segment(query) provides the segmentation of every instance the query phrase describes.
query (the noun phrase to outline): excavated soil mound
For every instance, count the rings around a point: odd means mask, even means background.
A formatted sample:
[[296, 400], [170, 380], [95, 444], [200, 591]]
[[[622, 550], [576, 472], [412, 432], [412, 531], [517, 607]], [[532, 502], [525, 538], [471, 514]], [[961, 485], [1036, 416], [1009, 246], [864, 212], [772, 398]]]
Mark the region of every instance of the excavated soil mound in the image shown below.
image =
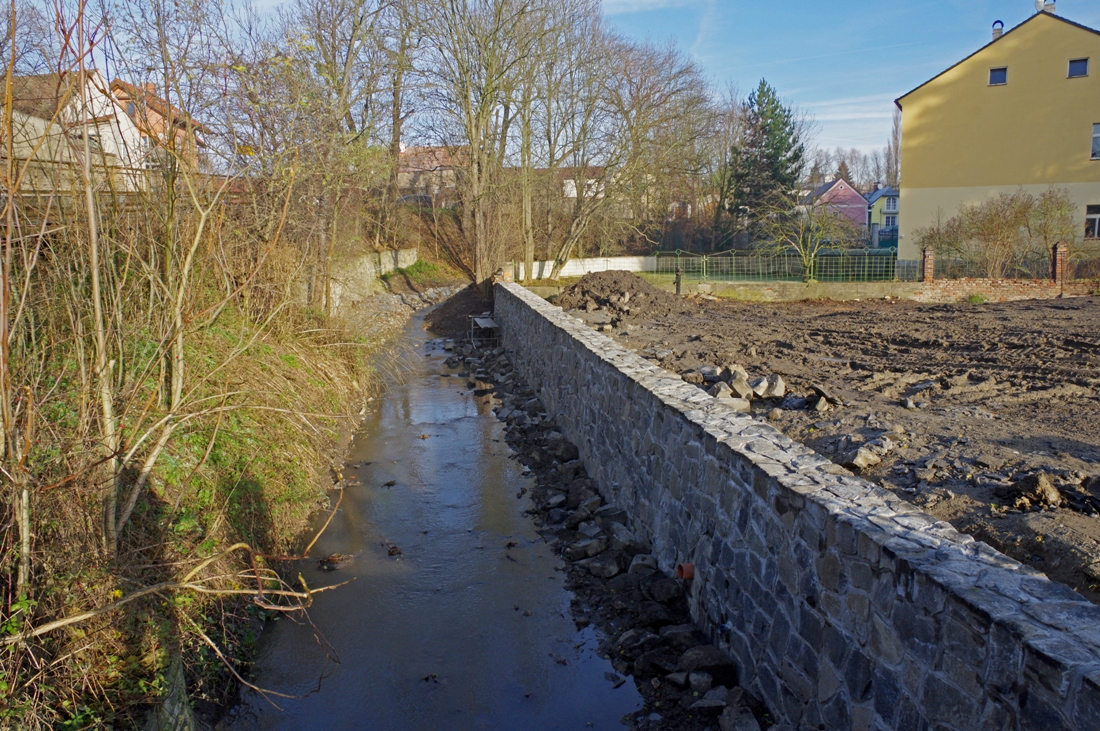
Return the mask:
[[480, 292], [475, 285], [470, 285], [445, 301], [425, 317], [426, 329], [440, 336], [449, 336], [460, 335], [469, 331], [468, 315], [477, 315], [491, 310], [492, 306], [490, 302], [482, 297]]
[[586, 275], [556, 298], [555, 303], [566, 310], [583, 310], [589, 312], [606, 309], [621, 315], [636, 317], [657, 318], [675, 314], [685, 314], [697, 309], [677, 295], [657, 289], [645, 280], [629, 272], [621, 271], [606, 271]]

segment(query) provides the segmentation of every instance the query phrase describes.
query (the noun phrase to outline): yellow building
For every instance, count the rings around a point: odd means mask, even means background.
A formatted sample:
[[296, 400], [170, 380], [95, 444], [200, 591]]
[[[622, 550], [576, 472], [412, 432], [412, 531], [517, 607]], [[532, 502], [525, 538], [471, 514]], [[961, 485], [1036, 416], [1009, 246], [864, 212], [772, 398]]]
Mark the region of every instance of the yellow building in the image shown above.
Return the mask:
[[995, 25], [992, 42], [896, 101], [903, 117], [900, 206], [906, 213], [900, 219], [899, 259], [919, 259], [914, 230], [954, 216], [961, 205], [978, 203], [1002, 192], [1021, 188], [1035, 195], [1054, 185], [1068, 190], [1078, 209], [1079, 231], [1097, 237], [1100, 213], [1100, 32], [1043, 11], [1002, 35]]

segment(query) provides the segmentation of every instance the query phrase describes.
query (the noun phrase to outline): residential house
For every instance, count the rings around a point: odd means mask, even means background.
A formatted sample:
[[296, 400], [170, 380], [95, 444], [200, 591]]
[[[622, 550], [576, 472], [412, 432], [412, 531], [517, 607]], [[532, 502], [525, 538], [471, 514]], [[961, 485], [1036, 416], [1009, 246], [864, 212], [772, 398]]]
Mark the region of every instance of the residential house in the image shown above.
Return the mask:
[[161, 157], [155, 150], [165, 150], [194, 165], [199, 162], [198, 149], [205, 146], [200, 135], [208, 132], [206, 127], [193, 119], [185, 112], [157, 95], [155, 85], [148, 83], [140, 87], [116, 78], [111, 82], [110, 91], [139, 131], [143, 145], [156, 158]]
[[445, 206], [457, 201], [459, 177], [461, 173], [463, 159], [467, 154], [466, 147], [430, 146], [404, 148], [400, 153], [397, 177], [398, 188], [403, 199], [413, 202], [420, 202], [429, 205]]
[[906, 210], [900, 222], [899, 259], [920, 258], [914, 231], [955, 215], [963, 204], [976, 204], [999, 194], [1020, 189], [1037, 195], [1053, 186], [1066, 189], [1078, 208], [1079, 230], [1094, 238], [1100, 231], [1100, 32], [1055, 15], [1052, 3], [1022, 23], [1003, 34], [995, 23], [992, 42], [897, 100], [903, 116], [900, 205]]
[[884, 245], [897, 246], [899, 203], [899, 191], [891, 187], [881, 187], [877, 187], [866, 195], [868, 203], [866, 225], [871, 235], [872, 247], [879, 247]]
[[141, 185], [140, 169], [144, 153], [139, 130], [111, 94], [105, 81], [97, 71], [86, 73], [83, 94], [80, 87], [80, 75], [75, 73], [16, 76], [12, 79], [13, 156], [17, 165], [23, 164], [27, 167], [22, 179], [22, 193], [33, 193], [71, 190], [75, 187], [85, 147], [90, 151], [92, 165], [99, 171], [109, 171], [113, 187], [120, 191], [133, 191]]
[[823, 206], [834, 214], [847, 219], [854, 227], [863, 228], [867, 222], [868, 201], [854, 186], [842, 178], [837, 178], [818, 187], [807, 197], [807, 204]]
[[147, 171], [161, 162], [160, 151], [168, 147], [195, 162], [197, 146], [202, 144], [196, 134], [206, 129], [147, 88], [140, 89], [120, 80], [107, 83], [98, 71], [92, 70], [84, 75], [69, 73], [16, 76], [12, 79], [13, 147], [17, 165], [24, 163], [27, 168], [22, 178], [21, 193], [28, 194], [72, 191], [76, 188], [86, 146], [98, 181], [106, 180], [115, 192], [126, 193], [145, 189], [150, 180]]

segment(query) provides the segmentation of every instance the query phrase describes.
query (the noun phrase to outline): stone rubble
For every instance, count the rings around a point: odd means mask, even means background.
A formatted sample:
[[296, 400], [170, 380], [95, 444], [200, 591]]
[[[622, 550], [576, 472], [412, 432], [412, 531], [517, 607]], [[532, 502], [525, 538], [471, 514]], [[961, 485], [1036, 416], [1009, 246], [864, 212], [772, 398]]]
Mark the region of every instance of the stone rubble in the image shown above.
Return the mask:
[[[467, 344], [452, 343], [453, 353], [445, 362], [460, 378], [473, 379], [467, 386], [491, 399], [497, 418], [506, 424], [506, 439], [537, 480], [531, 494], [533, 519], [566, 562], [563, 566], [576, 597], [572, 603], [578, 627], [595, 623], [606, 635], [599, 649], [616, 670], [606, 675], [614, 688], [631, 677], [647, 704], [629, 719], [630, 728], [684, 731], [714, 731], [722, 712], [731, 709], [745, 730], [749, 719], [763, 718], [763, 705], [737, 684], [737, 669], [728, 656], [706, 641], [702, 632], [691, 622], [683, 583], [662, 573], [644, 541], [630, 529], [628, 515], [621, 509], [605, 504], [578, 458], [576, 447], [564, 439], [532, 390], [518, 379], [503, 349], [479, 349]], [[698, 374], [700, 379], [717, 375], [716, 371]]]

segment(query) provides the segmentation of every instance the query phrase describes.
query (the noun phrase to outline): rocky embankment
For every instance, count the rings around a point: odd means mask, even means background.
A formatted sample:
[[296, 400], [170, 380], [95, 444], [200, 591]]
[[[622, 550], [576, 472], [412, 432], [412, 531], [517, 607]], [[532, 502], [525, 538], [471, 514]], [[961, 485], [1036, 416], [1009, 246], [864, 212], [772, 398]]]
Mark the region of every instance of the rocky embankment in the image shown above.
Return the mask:
[[792, 731], [789, 727], [772, 726], [763, 704], [737, 685], [738, 670], [728, 657], [709, 642], [691, 621], [685, 592], [690, 592], [691, 582], [664, 575], [642, 538], [632, 531], [630, 515], [604, 502], [578, 457], [578, 449], [566, 440], [531, 388], [517, 378], [503, 349], [484, 350], [447, 343], [456, 353], [446, 362], [478, 397], [490, 400], [497, 417], [505, 423], [508, 442], [535, 479], [530, 514], [561, 559], [560, 568], [567, 573], [569, 588], [574, 592], [573, 613], [579, 628], [594, 624], [605, 636], [600, 649], [616, 670], [606, 674], [607, 681], [617, 687], [631, 678], [646, 702], [642, 710], [622, 720], [632, 729], [752, 731], [769, 728]]

